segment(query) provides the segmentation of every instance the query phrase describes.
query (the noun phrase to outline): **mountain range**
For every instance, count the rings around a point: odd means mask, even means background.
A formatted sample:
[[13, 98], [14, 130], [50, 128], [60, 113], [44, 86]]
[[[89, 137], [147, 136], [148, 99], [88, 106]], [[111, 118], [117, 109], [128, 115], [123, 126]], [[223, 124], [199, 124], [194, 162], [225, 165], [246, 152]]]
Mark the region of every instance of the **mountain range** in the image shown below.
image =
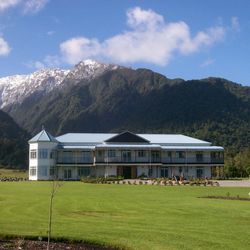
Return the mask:
[[42, 125], [53, 134], [57, 135], [68, 132], [104, 132], [130, 130], [134, 132], [167, 133], [181, 133], [207, 140], [231, 150], [238, 151], [250, 145], [250, 88], [224, 79], [211, 77], [199, 80], [170, 79], [148, 69], [133, 69], [111, 64], [105, 64], [90, 60], [80, 62], [70, 70], [54, 69], [41, 70], [28, 75], [21, 75], [0, 78], [0, 105], [2, 110], [10, 115], [18, 125], [32, 135], [41, 130]]

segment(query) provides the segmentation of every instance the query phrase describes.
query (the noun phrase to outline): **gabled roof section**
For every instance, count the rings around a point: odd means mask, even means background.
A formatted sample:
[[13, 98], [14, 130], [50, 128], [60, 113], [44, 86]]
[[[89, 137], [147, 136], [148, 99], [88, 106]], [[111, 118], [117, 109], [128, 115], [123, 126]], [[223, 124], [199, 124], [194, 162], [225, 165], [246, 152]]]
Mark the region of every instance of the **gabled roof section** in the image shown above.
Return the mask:
[[45, 130], [44, 129], [36, 135], [31, 139], [30, 138], [29, 143], [32, 142], [58, 142], [52, 135]]
[[149, 143], [149, 141], [142, 137], [128, 131], [124, 131], [126, 132], [123, 132], [110, 138], [105, 141], [107, 143]]

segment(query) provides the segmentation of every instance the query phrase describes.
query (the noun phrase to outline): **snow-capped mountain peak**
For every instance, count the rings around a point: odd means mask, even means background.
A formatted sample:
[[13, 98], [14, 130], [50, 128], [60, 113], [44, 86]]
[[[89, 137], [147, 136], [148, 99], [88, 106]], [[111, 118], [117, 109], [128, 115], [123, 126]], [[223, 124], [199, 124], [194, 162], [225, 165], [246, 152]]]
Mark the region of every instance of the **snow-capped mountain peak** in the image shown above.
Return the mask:
[[64, 85], [61, 83], [71, 84], [75, 84], [82, 80], [86, 80], [87, 81], [95, 78], [110, 70], [114, 70], [122, 67], [117, 65], [103, 63], [88, 59], [80, 62], [76, 65], [70, 70], [54, 69], [44, 69], [40, 70], [28, 75], [17, 75], [0, 78], [0, 109], [10, 105], [19, 103], [20, 104], [28, 97], [35, 93], [39, 95], [44, 95], [48, 93], [54, 89], [60, 86], [63, 88]]
[[61, 83], [65, 77], [69, 72], [68, 70], [54, 69], [43, 69], [28, 75], [17, 75], [0, 78], [0, 107], [2, 108], [9, 105], [16, 103], [22, 103], [23, 100], [34, 92], [39, 91], [44, 94], [49, 92]]
[[83, 61], [82, 61], [75, 65], [73, 68], [66, 77], [65, 80], [71, 81], [69, 82], [72, 84], [74, 84], [80, 81], [81, 80], [90, 80], [95, 78], [101, 75], [107, 71], [114, 70], [118, 68], [121, 68], [121, 66], [115, 65], [114, 64], [102, 63], [94, 60], [88, 59]]

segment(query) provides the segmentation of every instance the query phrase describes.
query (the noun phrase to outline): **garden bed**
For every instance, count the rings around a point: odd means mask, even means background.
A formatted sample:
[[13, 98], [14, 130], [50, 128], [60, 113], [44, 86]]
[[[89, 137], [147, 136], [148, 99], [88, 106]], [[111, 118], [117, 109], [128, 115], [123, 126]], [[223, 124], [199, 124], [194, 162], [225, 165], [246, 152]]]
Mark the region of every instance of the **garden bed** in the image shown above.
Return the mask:
[[246, 201], [250, 201], [250, 198], [246, 198], [237, 196], [236, 197], [230, 196], [205, 196], [203, 197], [198, 197], [201, 198], [215, 199], [230, 200], [235, 200]]
[[[0, 239], [0, 250], [8, 250], [12, 249], [25, 250], [46, 250], [47, 248], [47, 242], [45, 241], [33, 240], [27, 239], [18, 238], [14, 239]], [[51, 242], [50, 245], [50, 249], [57, 250], [114, 250], [118, 248], [105, 247], [94, 245], [84, 243], [64, 242]]]

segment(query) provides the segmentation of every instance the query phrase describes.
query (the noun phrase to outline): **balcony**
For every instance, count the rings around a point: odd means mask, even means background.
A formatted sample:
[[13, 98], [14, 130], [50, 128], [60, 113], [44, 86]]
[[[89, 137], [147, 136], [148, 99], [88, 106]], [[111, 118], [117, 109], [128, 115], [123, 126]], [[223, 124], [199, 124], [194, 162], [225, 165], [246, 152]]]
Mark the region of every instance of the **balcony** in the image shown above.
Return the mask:
[[77, 164], [75, 165], [80, 164], [93, 164], [93, 157], [83, 157], [85, 158], [79, 157], [58, 157], [57, 160], [57, 164]]
[[96, 157], [96, 163], [149, 163], [161, 163], [161, 158], [159, 157], [151, 157], [151, 160], [150, 157], [140, 157], [136, 156], [126, 157], [119, 156], [117, 157]]
[[177, 164], [222, 164], [224, 163], [224, 159], [220, 158], [201, 157], [189, 157], [185, 158], [167, 157], [162, 157], [162, 163]]

